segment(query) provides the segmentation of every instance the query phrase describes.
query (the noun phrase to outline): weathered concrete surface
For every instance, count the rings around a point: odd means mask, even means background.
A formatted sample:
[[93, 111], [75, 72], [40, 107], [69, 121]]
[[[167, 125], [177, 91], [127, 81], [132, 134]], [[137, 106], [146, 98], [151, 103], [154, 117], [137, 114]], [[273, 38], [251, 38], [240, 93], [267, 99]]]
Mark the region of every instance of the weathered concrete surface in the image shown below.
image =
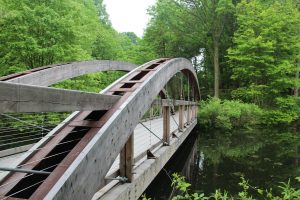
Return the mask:
[[57, 112], [74, 111], [97, 110], [107, 110], [111, 108], [114, 103], [120, 99], [120, 96], [99, 94], [97, 93], [91, 93], [71, 90], [59, 89], [45, 87], [24, 85], [4, 82], [0, 82], [0, 113], [11, 112]]
[[[1, 163], [3, 163], [2, 160], [3, 157], [6, 157], [11, 155], [18, 154], [24, 152], [25, 152], [31, 148], [34, 144], [29, 144], [27, 145], [21, 146], [13, 148], [0, 151], [0, 166], [1, 168]], [[8, 165], [9, 167], [9, 163], [7, 163]]]
[[67, 63], [66, 64], [50, 65], [49, 68], [38, 71], [25, 75], [8, 80], [7, 82], [19, 83], [31, 85], [48, 86], [58, 82], [82, 75], [102, 71], [113, 71], [117, 70], [122, 71], [130, 71], [137, 67], [136, 65], [128, 63], [116, 61], [102, 60], [96, 60], [94, 61], [86, 61]]
[[[139, 88], [134, 91], [131, 95], [113, 115], [78, 156], [65, 173], [53, 187], [45, 198], [46, 199], [90, 199], [101, 185], [105, 183], [104, 178], [116, 158], [131, 134], [132, 134], [139, 121], [150, 106], [158, 94], [170, 79], [178, 72], [182, 71], [184, 74], [189, 75], [189, 80], [193, 82], [195, 87], [195, 92], [199, 91], [198, 81], [192, 65], [187, 59], [181, 58], [176, 58], [168, 61], [147, 79]], [[83, 187], [88, 183], [89, 183], [89, 187]]]
[[[22, 158], [23, 154], [21, 152], [20, 154], [16, 154], [8, 156], [7, 157], [1, 158], [1, 167], [15, 168], [18, 164]], [[9, 172], [5, 171], [0, 171], [0, 180], [6, 176]]]
[[134, 169], [133, 180], [131, 183], [120, 184], [120, 183], [107, 192], [100, 198], [93, 198], [93, 200], [99, 199], [102, 200], [135, 200], [139, 198], [148, 186], [156, 176], [162, 169], [176, 151], [189, 135], [197, 123], [196, 120], [188, 126], [183, 132], [177, 134], [178, 138], [172, 138], [169, 146], [163, 146], [153, 153], [156, 157], [156, 159], [148, 159], [146, 160]]

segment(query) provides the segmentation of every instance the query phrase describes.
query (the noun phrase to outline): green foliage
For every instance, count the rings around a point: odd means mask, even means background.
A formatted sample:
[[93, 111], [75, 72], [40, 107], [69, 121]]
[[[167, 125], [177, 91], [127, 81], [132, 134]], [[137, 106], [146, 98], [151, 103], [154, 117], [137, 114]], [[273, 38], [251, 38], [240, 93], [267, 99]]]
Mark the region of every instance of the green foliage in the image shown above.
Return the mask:
[[214, 67], [218, 69], [222, 69], [222, 76], [221, 80], [224, 80], [222, 85], [226, 87], [231, 84], [228, 81], [230, 75], [226, 64], [226, 50], [232, 44], [231, 39], [234, 31], [235, 21], [234, 15], [236, 2], [229, 0], [197, 0], [193, 1], [189, 0], [159, 0], [149, 11], [151, 19], [147, 27], [143, 38], [148, 45], [152, 47], [156, 54], [161, 57], [185, 57], [193, 60], [195, 69], [199, 74], [201, 86], [207, 90], [211, 88], [215, 79], [219, 79], [219, 74], [214, 72]]
[[228, 55], [229, 61], [232, 71], [232, 80], [236, 82], [238, 87], [232, 94], [234, 98], [238, 98], [244, 101], [256, 103], [260, 105], [272, 105], [277, 97], [285, 97], [290, 95], [290, 90], [298, 85], [298, 80], [294, 79], [297, 68], [296, 64], [299, 57], [300, 39], [299, 35], [300, 29], [300, 14], [293, 0], [281, 1], [264, 1], [258, 0], [248, 1], [244, 0], [238, 4], [236, 13], [238, 28], [234, 35], [234, 45], [228, 49]]
[[84, 1], [86, 2], [66, 0], [60, 1], [47, 1], [43, 0], [31, 1], [25, 0], [20, 2], [3, 0], [0, 6], [0, 10], [5, 10], [5, 14], [1, 12], [0, 27], [1, 27], [0, 36], [0, 75], [4, 75], [13, 72], [59, 62], [90, 59], [91, 45], [95, 38], [96, 33], [95, 28], [98, 24], [96, 11], [92, 0]]
[[111, 28], [109, 27], [106, 28], [103, 26], [98, 29], [97, 33], [96, 38], [92, 46], [92, 56], [94, 59], [101, 60], [117, 60], [119, 57], [119, 53], [120, 55], [121, 48], [119, 44], [118, 37], [119, 37], [117, 32]]
[[99, 72], [97, 73], [89, 74], [78, 77], [68, 80], [63, 81], [57, 84], [53, 85], [53, 87], [60, 88], [68, 89], [85, 91], [98, 93], [99, 92], [110, 84], [112, 83], [123, 75], [124, 75], [124, 72]]
[[172, 197], [172, 200], [177, 200], [184, 199], [188, 200], [189, 199], [194, 200], [207, 199], [202, 197], [204, 197], [204, 194], [200, 194], [200, 196], [198, 193], [190, 194], [189, 187], [190, 189], [191, 184], [186, 181], [185, 177], [180, 175], [176, 173], [172, 174], [172, 182], [171, 186], [175, 188], [180, 191], [180, 195], [175, 195], [177, 196]]
[[259, 124], [260, 118], [262, 114], [262, 110], [257, 106], [253, 104], [248, 104], [237, 101], [231, 101], [227, 100], [221, 101], [220, 99], [212, 98], [207, 100], [200, 103], [200, 107], [198, 115], [199, 115], [199, 122], [200, 126], [207, 128], [213, 128], [226, 130], [230, 130], [234, 128], [250, 128], [250, 126], [254, 126]]
[[141, 200], [151, 200], [151, 198], [147, 198], [145, 194], [144, 193], [141, 197]]
[[267, 125], [287, 125], [294, 121], [296, 117], [296, 116], [290, 113], [283, 112], [279, 110], [270, 110], [265, 112], [262, 118], [263, 120], [262, 122]]
[[140, 64], [155, 58], [152, 49], [145, 44], [133, 33], [117, 33], [111, 26], [105, 7], [102, 0], [87, 0], [83, 1], [77, 0], [48, 1], [44, 0], [37, 0], [33, 1], [25, 0], [20, 2], [16, 1], [1, 0], [0, 7], [0, 76], [22, 71], [50, 64], [81, 60], [99, 59], [104, 60], [116, 60], [127, 61]]
[[[281, 191], [280, 195], [273, 194], [272, 189], [265, 189], [256, 188], [250, 185], [248, 181], [243, 177], [241, 177], [241, 181], [239, 185], [242, 189], [238, 194], [230, 195], [225, 191], [223, 192], [219, 189], [210, 195], [206, 197], [202, 192], [201, 194], [197, 193], [190, 193], [189, 187], [192, 185], [186, 181], [185, 177], [174, 173], [172, 176], [172, 187], [176, 188], [180, 193], [180, 194], [172, 197], [172, 200], [228, 200], [232, 200], [236, 199], [241, 200], [251, 200], [255, 199], [249, 193], [249, 189], [255, 190], [260, 199], [281, 200], [279, 199], [288, 200], [294, 200], [300, 198], [300, 189], [294, 188], [290, 185], [290, 180], [286, 183], [283, 182], [278, 185]], [[144, 194], [141, 200], [150, 200]], [[300, 177], [295, 178], [300, 182]]]
[[279, 97], [275, 99], [275, 109], [274, 107], [271, 109], [267, 109], [264, 113], [262, 120], [263, 123], [269, 125], [289, 125], [297, 121], [300, 117], [300, 98], [298, 97], [291, 96], [287, 97]]

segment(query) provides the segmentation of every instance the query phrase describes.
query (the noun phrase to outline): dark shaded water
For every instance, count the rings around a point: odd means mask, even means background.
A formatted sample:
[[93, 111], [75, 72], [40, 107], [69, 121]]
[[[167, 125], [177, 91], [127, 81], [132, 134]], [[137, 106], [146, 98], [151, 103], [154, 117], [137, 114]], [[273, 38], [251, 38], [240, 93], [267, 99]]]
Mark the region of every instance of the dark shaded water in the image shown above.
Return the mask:
[[296, 188], [300, 187], [297, 183], [294, 178], [300, 175], [299, 158], [300, 136], [300, 132], [295, 130], [288, 131], [286, 130], [269, 130], [247, 130], [235, 131], [228, 133], [221, 132], [201, 133], [196, 129], [194, 132], [176, 153], [160, 173], [151, 184], [145, 192], [146, 196], [155, 199], [169, 199], [176, 193], [171, 186], [171, 182], [169, 175], [175, 172], [185, 176], [192, 185], [193, 192], [200, 192], [208, 195], [218, 189], [225, 190], [234, 195], [243, 189], [238, 185], [241, 175], [245, 177], [253, 188], [249, 190], [255, 197], [254, 187], [267, 189], [272, 188], [275, 193], [279, 192], [278, 188], [279, 182], [287, 182], [290, 177], [291, 183]]

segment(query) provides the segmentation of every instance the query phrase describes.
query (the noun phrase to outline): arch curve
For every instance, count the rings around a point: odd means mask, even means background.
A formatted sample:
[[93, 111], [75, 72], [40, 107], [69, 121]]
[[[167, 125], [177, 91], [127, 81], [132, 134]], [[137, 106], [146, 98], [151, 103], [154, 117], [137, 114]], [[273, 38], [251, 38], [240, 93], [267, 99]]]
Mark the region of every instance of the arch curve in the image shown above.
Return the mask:
[[[115, 90], [118, 85], [122, 85], [128, 81], [134, 83], [139, 83], [135, 90], [124, 90], [125, 92], [117, 104], [115, 109], [110, 110], [111, 115], [107, 121], [98, 132], [91, 140], [79, 155], [60, 178], [48, 193], [46, 199], [82, 199], [91, 198], [100, 186], [104, 186], [104, 179], [106, 174], [109, 170], [114, 161], [139, 122], [141, 118], [151, 105], [159, 93], [167, 83], [176, 73], [181, 71], [186, 75], [190, 76], [190, 82], [194, 89], [197, 101], [200, 95], [197, 77], [193, 67], [189, 60], [182, 58], [176, 58], [174, 59], [165, 59], [163, 63], [157, 60], [145, 64], [131, 72], [104, 90], [107, 93], [119, 92], [119, 90]], [[137, 73], [150, 71], [144, 80], [140, 82], [134, 79]], [[150, 64], [158, 63], [156, 70], [148, 69]], [[89, 186], [84, 191], [80, 189], [83, 183], [89, 183]], [[121, 133], [120, 130], [127, 130]]]
[[124, 71], [128, 72], [132, 70], [138, 66], [130, 63], [116, 61], [104, 60], [94, 60], [92, 61], [83, 61], [60, 64], [50, 65], [37, 68], [23, 72], [10, 75], [0, 78], [0, 81], [5, 81], [13, 83], [25, 84], [29, 85], [48, 86], [59, 82], [65, 80], [87, 74], [96, 72], [105, 71]]

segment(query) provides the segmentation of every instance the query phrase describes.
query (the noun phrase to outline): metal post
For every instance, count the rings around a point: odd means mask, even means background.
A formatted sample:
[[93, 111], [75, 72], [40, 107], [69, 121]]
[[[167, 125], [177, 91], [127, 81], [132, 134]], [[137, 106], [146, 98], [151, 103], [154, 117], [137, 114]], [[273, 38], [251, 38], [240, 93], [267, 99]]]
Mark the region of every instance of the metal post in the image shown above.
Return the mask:
[[134, 142], [134, 137], [132, 133], [122, 150], [121, 149], [120, 156], [120, 176], [122, 177], [126, 177], [130, 183], [132, 181], [133, 175], [132, 170], [133, 172], [134, 158], [133, 160]]
[[170, 142], [170, 107], [168, 106], [163, 106], [163, 141], [167, 144], [171, 143]]
[[49, 175], [51, 172], [44, 171], [32, 170], [18, 168], [14, 168], [0, 167], [0, 171], [8, 171], [17, 172], [24, 173], [39, 174], [44, 174]]

